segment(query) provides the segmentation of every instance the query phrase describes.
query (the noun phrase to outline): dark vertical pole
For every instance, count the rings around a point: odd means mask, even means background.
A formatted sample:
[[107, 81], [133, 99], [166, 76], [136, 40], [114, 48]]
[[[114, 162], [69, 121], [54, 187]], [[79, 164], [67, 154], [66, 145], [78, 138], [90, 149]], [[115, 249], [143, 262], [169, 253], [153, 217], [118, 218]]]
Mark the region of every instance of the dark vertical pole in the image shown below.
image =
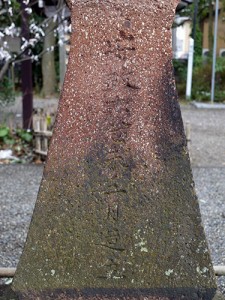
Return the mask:
[[[32, 123], [33, 101], [33, 96], [32, 75], [32, 64], [30, 59], [25, 59], [28, 58], [28, 50], [26, 50], [24, 54], [24, 56], [25, 60], [21, 63], [21, 70], [22, 92], [23, 97], [22, 101], [23, 121], [23, 128], [26, 129], [31, 129], [32, 127]], [[29, 40], [29, 32], [28, 15], [26, 11], [24, 10], [28, 7], [27, 6], [22, 0], [21, 3], [21, 8], [22, 12], [21, 17], [21, 36], [27, 40]]]
[[199, 0], [195, 0], [194, 3], [194, 11], [193, 24], [192, 37], [194, 40], [195, 41], [196, 30], [197, 16], [198, 10]]

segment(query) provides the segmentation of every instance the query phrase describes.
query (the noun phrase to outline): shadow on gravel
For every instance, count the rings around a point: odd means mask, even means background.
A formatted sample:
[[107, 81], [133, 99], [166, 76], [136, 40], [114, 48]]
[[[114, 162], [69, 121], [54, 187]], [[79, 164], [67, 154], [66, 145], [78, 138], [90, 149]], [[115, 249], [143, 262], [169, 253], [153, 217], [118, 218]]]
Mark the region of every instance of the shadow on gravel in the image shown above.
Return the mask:
[[18, 300], [18, 298], [12, 290], [11, 287], [11, 285], [0, 285], [0, 300]]

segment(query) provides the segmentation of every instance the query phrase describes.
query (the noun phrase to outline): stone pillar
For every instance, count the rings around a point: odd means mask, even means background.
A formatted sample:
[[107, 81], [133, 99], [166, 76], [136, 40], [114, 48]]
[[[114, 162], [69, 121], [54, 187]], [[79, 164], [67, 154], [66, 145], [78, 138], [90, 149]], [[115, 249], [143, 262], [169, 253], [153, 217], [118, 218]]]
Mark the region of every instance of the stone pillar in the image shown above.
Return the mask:
[[213, 299], [216, 287], [212, 266], [203, 229], [190, 166], [180, 109], [177, 100], [172, 66], [171, 31], [175, 8], [175, 1], [149, 0], [76, 0], [71, 3], [73, 33], [71, 39], [70, 57], [53, 136], [38, 197], [25, 246], [12, 287], [22, 299], [162, 299]]

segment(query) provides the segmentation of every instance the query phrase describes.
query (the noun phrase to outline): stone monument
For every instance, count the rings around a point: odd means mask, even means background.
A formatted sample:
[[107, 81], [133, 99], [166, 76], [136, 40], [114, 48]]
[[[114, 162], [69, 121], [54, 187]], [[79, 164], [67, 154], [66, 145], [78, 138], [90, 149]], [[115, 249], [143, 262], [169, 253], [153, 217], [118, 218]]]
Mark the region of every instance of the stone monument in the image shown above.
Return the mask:
[[182, 120], [173, 77], [171, 41], [171, 29], [177, 1], [149, 0], [72, 0], [69, 4], [71, 9], [73, 30], [68, 68], [58, 110], [57, 118], [46, 165], [26, 243], [13, 284], [13, 289], [21, 299], [143, 299], [147, 300], [154, 299], [213, 299], [216, 287], [212, 266], [203, 229], [190, 166]]

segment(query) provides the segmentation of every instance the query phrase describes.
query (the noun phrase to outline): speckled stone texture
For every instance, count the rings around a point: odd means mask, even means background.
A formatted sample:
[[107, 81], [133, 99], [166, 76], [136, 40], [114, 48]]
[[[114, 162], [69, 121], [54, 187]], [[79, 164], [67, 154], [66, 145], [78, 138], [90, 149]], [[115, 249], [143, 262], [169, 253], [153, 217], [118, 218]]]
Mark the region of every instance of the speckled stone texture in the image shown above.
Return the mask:
[[172, 1], [152, 0], [116, 0], [86, 1], [71, 2], [73, 30], [69, 63], [53, 136], [43, 177], [25, 248], [12, 286], [21, 299], [162, 299], [213, 299], [216, 287], [210, 257], [202, 225], [192, 177], [181, 116], [176, 94], [171, 61], [171, 29], [176, 3]]

